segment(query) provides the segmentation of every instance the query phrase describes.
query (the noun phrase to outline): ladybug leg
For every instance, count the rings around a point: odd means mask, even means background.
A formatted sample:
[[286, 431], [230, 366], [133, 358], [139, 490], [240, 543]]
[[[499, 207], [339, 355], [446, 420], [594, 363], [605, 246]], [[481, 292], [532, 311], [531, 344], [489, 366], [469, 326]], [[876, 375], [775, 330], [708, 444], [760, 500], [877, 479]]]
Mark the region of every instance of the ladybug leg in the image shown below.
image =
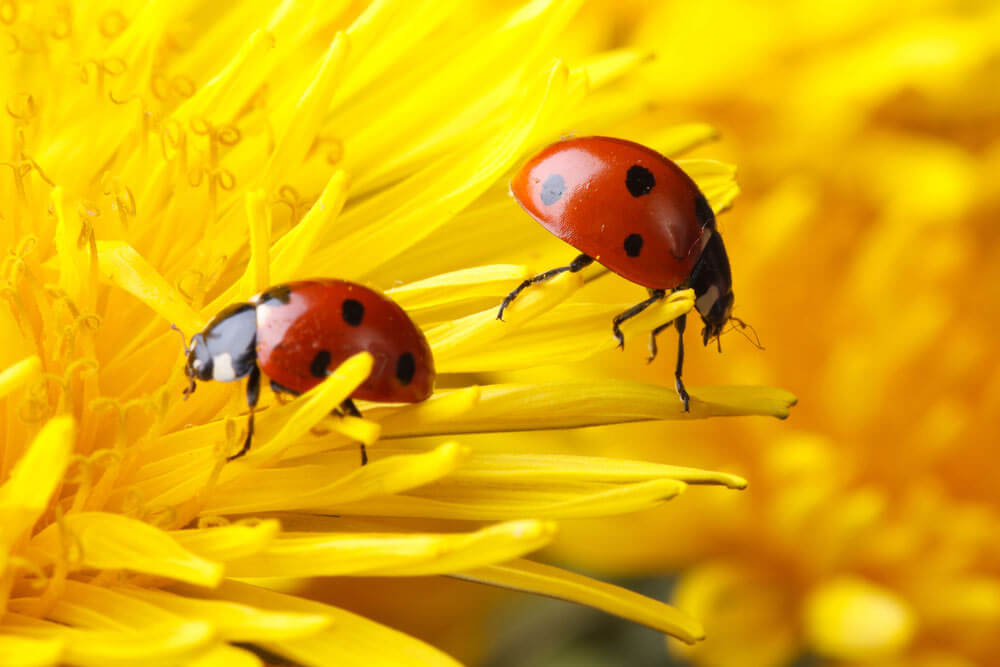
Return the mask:
[[504, 298], [497, 315], [498, 320], [503, 320], [503, 312], [518, 295], [518, 294], [531, 285], [549, 280], [560, 274], [568, 271], [572, 273], [578, 272], [593, 262], [593, 258], [585, 254], [582, 254], [577, 257], [567, 266], [555, 268], [544, 272], [524, 281], [516, 288]]
[[242, 447], [237, 453], [227, 458], [228, 462], [244, 456], [249, 451], [254, 433], [254, 410], [258, 402], [260, 394], [260, 370], [255, 364], [247, 379], [246, 392], [246, 398], [248, 406], [250, 409], [248, 420], [248, 428], [246, 438]]
[[[340, 408], [345, 416], [346, 415], [357, 417], [362, 417], [361, 413], [352, 400], [349, 398], [341, 403]], [[361, 459], [362, 465], [367, 465], [368, 459], [365, 445], [362, 441], [360, 444]]]
[[618, 343], [618, 347], [624, 349], [624, 336], [620, 329], [620, 324], [629, 319], [637, 315], [653, 304], [662, 299], [665, 295], [665, 290], [659, 289], [649, 289], [650, 297], [616, 316], [613, 320], [613, 334]]
[[686, 325], [686, 314], [676, 319], [674, 323], [678, 333], [678, 349], [676, 366], [675, 371], [675, 387], [679, 397], [683, 403], [683, 412], [689, 412], [690, 397], [684, 386], [682, 379], [682, 372], [684, 356], [683, 336]]
[[672, 321], [657, 327], [651, 331], [649, 343], [649, 355], [647, 363], [651, 363], [656, 357], [658, 353], [656, 338], [657, 335], [667, 328], [674, 326], [674, 322]]

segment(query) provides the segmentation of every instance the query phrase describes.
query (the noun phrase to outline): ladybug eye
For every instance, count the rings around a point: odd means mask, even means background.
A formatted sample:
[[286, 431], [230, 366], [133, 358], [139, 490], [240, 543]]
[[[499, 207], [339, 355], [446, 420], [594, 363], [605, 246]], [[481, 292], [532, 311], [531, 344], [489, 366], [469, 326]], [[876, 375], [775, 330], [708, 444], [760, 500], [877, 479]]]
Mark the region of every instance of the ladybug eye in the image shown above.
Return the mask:
[[643, 166], [636, 164], [629, 168], [626, 178], [626, 186], [632, 196], [637, 198], [650, 192], [655, 185], [655, 179], [651, 171]]
[[416, 367], [414, 358], [411, 353], [407, 352], [401, 355], [397, 361], [396, 368], [396, 376], [400, 383], [404, 386], [408, 385], [412, 380], [415, 374]]

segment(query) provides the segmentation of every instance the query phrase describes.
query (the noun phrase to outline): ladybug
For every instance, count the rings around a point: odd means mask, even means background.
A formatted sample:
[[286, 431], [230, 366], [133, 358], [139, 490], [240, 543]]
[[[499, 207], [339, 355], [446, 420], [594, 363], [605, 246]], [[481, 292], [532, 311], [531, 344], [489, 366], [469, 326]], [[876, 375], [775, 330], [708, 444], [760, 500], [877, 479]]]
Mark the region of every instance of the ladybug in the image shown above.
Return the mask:
[[[577, 272], [596, 261], [630, 281], [646, 287], [650, 297], [614, 317], [612, 331], [621, 349], [625, 346], [620, 324], [664, 298], [668, 292], [692, 287], [696, 297], [695, 306], [705, 325], [702, 331], [703, 343], [719, 337], [725, 324], [732, 318], [733, 294], [729, 260], [710, 205], [691, 178], [673, 162], [657, 152], [639, 144], [617, 138], [590, 136], [556, 142], [535, 155], [513, 177], [509, 190], [521, 206], [547, 230], [582, 252], [567, 266], [553, 268], [524, 281], [503, 300], [497, 316], [501, 320], [505, 308], [527, 287], [550, 279], [566, 271]], [[684, 353], [683, 342], [686, 314], [673, 321], [679, 334], [675, 386], [686, 413], [689, 409], [689, 396], [681, 379]], [[650, 362], [657, 355], [656, 336], [671, 324], [663, 324], [650, 332]]]
[[[243, 303], [233, 304], [216, 315], [201, 332], [194, 335], [189, 346], [185, 344], [186, 362], [185, 373], [189, 381], [185, 398], [196, 389], [196, 380], [230, 382], [247, 377], [246, 398], [250, 411], [247, 437], [241, 450], [227, 460], [238, 458], [248, 452], [253, 434], [253, 412], [259, 399], [261, 371], [269, 377], [271, 389], [277, 393], [298, 395], [319, 384], [336, 367], [354, 354], [367, 350], [373, 357], [372, 373], [334, 413], [361, 416], [352, 399], [384, 402], [419, 403], [432, 394], [435, 372], [432, 354], [424, 335], [400, 306], [382, 294], [360, 285], [343, 280], [315, 279], [274, 286]], [[362, 465], [368, 461], [363, 443], [361, 447]]]

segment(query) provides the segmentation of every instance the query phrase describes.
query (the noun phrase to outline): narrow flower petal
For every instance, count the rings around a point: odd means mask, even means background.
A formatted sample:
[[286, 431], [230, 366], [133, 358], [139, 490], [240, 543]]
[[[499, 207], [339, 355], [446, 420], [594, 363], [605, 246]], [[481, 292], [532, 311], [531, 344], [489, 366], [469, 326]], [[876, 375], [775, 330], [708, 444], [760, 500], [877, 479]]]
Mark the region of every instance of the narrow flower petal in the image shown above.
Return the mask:
[[163, 317], [167, 321], [186, 331], [199, 331], [205, 320], [194, 311], [178, 291], [172, 286], [134, 249], [125, 242], [117, 241], [97, 241], [100, 270], [103, 277], [134, 295]]
[[169, 535], [175, 539], [178, 544], [200, 557], [210, 560], [223, 562], [259, 553], [271, 544], [280, 531], [280, 523], [270, 518], [251, 523], [243, 522], [209, 528], [189, 529], [170, 531]]
[[263, 190], [254, 190], [247, 193], [246, 197], [245, 206], [248, 222], [248, 233], [250, 249], [250, 259], [240, 285], [240, 292], [250, 295], [264, 291], [271, 284], [270, 275], [270, 221], [268, 217], [265, 194]]
[[[373, 461], [361, 467], [358, 454], [353, 451], [339, 458], [338, 465], [307, 465], [253, 470], [216, 489], [206, 501], [204, 512], [224, 514], [318, 508], [359, 501], [368, 497], [397, 493], [432, 482], [452, 472], [468, 452], [454, 443], [448, 443], [426, 453], [395, 456]], [[316, 484], [316, 479], [331, 479], [326, 485]]]
[[98, 667], [107, 666], [145, 664], [185, 660], [203, 650], [214, 638], [214, 630], [210, 624], [198, 621], [193, 621], [167, 625], [160, 624], [146, 629], [125, 632], [94, 630], [81, 630], [10, 613], [4, 617], [5, 631], [21, 636], [48, 641], [60, 641], [64, 643], [63, 660], [68, 664]]
[[434, 353], [435, 361], [439, 372], [458, 372], [451, 367], [460, 364], [459, 360], [479, 349], [490, 349], [496, 341], [510, 336], [519, 328], [540, 315], [552, 309], [582, 286], [583, 280], [579, 274], [566, 272], [558, 277], [520, 295], [505, 312], [503, 321], [497, 319], [497, 308], [492, 308], [433, 328], [426, 332], [428, 341]]
[[6, 561], [9, 547], [26, 532], [30, 530], [49, 504], [51, 496], [60, 483], [67, 467], [75, 436], [75, 423], [71, 417], [57, 417], [48, 421], [38, 434], [26, 452], [13, 468], [8, 479], [0, 488], [0, 571], [6, 567]]
[[317, 240], [321, 232], [330, 226], [332, 222], [340, 213], [347, 199], [349, 180], [345, 171], [338, 170], [333, 173], [319, 197], [299, 223], [274, 244], [272, 251], [272, 269], [276, 282], [285, 282], [301, 274], [301, 266], [315, 249]]
[[565, 455], [483, 453], [473, 453], [465, 458], [448, 480], [470, 485], [507, 484], [532, 484], [540, 486], [568, 482], [628, 483], [661, 479], [671, 479], [690, 484], [718, 484], [733, 489], [745, 489], [748, 482], [741, 477], [725, 473], [678, 466], [611, 458]]
[[458, 305], [486, 297], [494, 300], [507, 294], [521, 281], [532, 276], [527, 266], [502, 264], [476, 267], [442, 274], [423, 280], [410, 283], [389, 290], [385, 293], [402, 306], [410, 316], [419, 321], [439, 312], [442, 307]]
[[196, 600], [166, 592], [134, 587], [122, 587], [113, 590], [124, 597], [130, 597], [150, 603], [185, 618], [202, 620], [211, 623], [223, 638], [233, 641], [273, 641], [308, 636], [331, 626], [331, 620], [328, 616], [312, 613], [278, 612], [259, 609], [246, 605], [225, 601]]
[[58, 664], [61, 660], [64, 653], [64, 641], [57, 637], [37, 639], [12, 635], [0, 635], [0, 654], [5, 664], [23, 667], [44, 667]]
[[[440, 344], [435, 335], [438, 329], [432, 329], [428, 334], [429, 341], [434, 349], [439, 371], [456, 373], [509, 370], [554, 364], [572, 363], [618, 346], [611, 329], [613, 317], [633, 305], [579, 304], [563, 304], [540, 316], [516, 330], [504, 331], [507, 335], [487, 341], [489, 345], [480, 344], [473, 350], [464, 345], [455, 349]], [[622, 330], [628, 344], [634, 340], [646, 348], [650, 331], [657, 326], [668, 323], [691, 310], [694, 304], [693, 290], [684, 290], [671, 294], [668, 298], [622, 324]], [[519, 299], [531, 296], [533, 289], [517, 299], [512, 306], [517, 306]], [[505, 311], [505, 319], [518, 316], [515, 308], [509, 317]]]
[[255, 654], [247, 650], [223, 643], [217, 643], [206, 650], [192, 657], [185, 663], [186, 667], [264, 667], [263, 661]]
[[12, 365], [0, 372], [0, 399], [5, 397], [22, 386], [32, 378], [37, 376], [41, 370], [41, 360], [36, 356], [31, 356], [20, 361]]
[[493, 525], [471, 533], [445, 534], [402, 533], [398, 534], [348, 533], [313, 536], [289, 536], [278, 539], [261, 554], [232, 562], [227, 567], [227, 573], [236, 578], [268, 577], [343, 576], [347, 575], [414, 576], [463, 570], [489, 563], [508, 560], [541, 548], [555, 536], [555, 525], [544, 522], [525, 520]]
[[333, 619], [333, 626], [308, 638], [261, 643], [264, 648], [306, 665], [321, 667], [329, 665], [331, 656], [336, 656], [337, 664], [346, 667], [367, 667], [372, 664], [373, 656], [386, 665], [412, 665], [416, 667], [458, 667], [458, 663], [445, 654], [413, 637], [338, 608], [298, 597], [287, 595], [228, 579], [218, 589], [208, 590], [185, 586], [175, 589], [187, 596], [229, 600], [261, 609], [319, 615]]
[[[503, 384], [480, 387], [480, 399], [466, 411], [440, 419], [432, 412], [400, 412], [383, 421], [383, 438], [466, 433], [492, 432], [499, 430], [539, 430], [665, 419], [701, 419], [709, 417], [740, 415], [757, 415], [785, 418], [797, 399], [787, 391], [764, 387], [688, 387], [691, 397], [690, 412], [685, 412], [673, 388], [616, 380], [566, 380], [534, 385]], [[373, 420], [382, 417], [376, 409], [369, 412]]]
[[615, 486], [601, 484], [567, 483], [545, 487], [518, 485], [468, 486], [458, 481], [452, 485], [447, 478], [440, 483], [404, 495], [375, 497], [362, 503], [327, 506], [326, 511], [346, 515], [372, 516], [423, 517], [470, 520], [484, 519], [505, 520], [523, 516], [531, 516], [548, 519], [565, 519], [599, 517], [643, 510], [675, 497], [687, 486], [680, 481], [665, 479]]
[[[149, 524], [120, 515], [102, 512], [84, 512], [64, 516], [66, 529], [80, 545], [82, 565], [102, 569], [125, 569], [208, 586], [216, 586], [222, 575], [222, 566], [199, 558], [182, 547], [166, 533]], [[33, 538], [31, 545], [33, 549], [51, 554], [60, 553], [60, 525], [53, 524]]]
[[452, 575], [458, 578], [544, 595], [589, 606], [631, 620], [690, 643], [704, 639], [704, 631], [700, 624], [677, 609], [620, 587], [595, 580], [551, 566], [522, 559], [513, 562], [489, 566]]

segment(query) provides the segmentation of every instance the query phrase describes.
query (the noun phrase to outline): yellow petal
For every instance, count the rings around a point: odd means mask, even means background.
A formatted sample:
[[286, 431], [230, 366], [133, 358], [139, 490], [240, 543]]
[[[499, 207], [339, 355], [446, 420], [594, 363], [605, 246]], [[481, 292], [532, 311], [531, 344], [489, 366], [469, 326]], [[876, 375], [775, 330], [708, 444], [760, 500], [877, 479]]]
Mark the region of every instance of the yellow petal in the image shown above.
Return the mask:
[[213, 628], [207, 623], [195, 621], [166, 625], [161, 624], [147, 629], [124, 632], [92, 630], [81, 630], [9, 613], [4, 619], [4, 631], [21, 636], [50, 641], [64, 641], [63, 658], [67, 664], [101, 667], [105, 666], [166, 663], [179, 661], [198, 653], [214, 639]]
[[372, 516], [431, 517], [444, 519], [493, 520], [515, 519], [524, 516], [532, 516], [544, 519], [571, 519], [608, 516], [647, 509], [672, 498], [685, 489], [685, 484], [669, 478], [616, 486], [605, 484], [580, 482], [543, 486], [498, 482], [488, 486], [445, 478], [439, 482], [403, 495], [371, 498], [362, 503], [330, 505], [325, 510], [343, 515]]
[[[452, 472], [467, 452], [453, 442], [426, 453], [387, 457], [361, 467], [358, 453], [354, 451], [336, 456], [323, 459], [322, 464], [303, 465], [250, 471], [219, 487], [207, 498], [204, 511], [208, 513], [226, 514], [318, 508], [359, 501], [369, 497], [397, 493], [429, 483]], [[317, 481], [330, 478], [328, 484]]]
[[202, 620], [212, 624], [222, 638], [232, 641], [268, 641], [290, 639], [311, 635], [330, 626], [332, 621], [328, 616], [312, 613], [276, 612], [228, 601], [199, 600], [166, 592], [135, 587], [123, 587], [114, 590], [121, 596], [133, 598], [150, 603], [184, 618]]
[[12, 365], [0, 372], [0, 400], [21, 387], [31, 379], [39, 374], [41, 370], [41, 362], [38, 356], [31, 356]]
[[12, 543], [24, 533], [30, 530], [49, 504], [52, 494], [61, 482], [73, 448], [75, 436], [75, 423], [71, 417], [57, 417], [48, 421], [35, 438], [31, 445], [12, 470], [8, 479], [0, 488], [0, 566], [6, 566], [7, 551]]
[[[165, 532], [148, 524], [120, 515], [101, 512], [84, 512], [64, 516], [65, 527], [80, 546], [82, 565], [102, 569], [125, 569], [208, 586], [215, 586], [222, 577], [222, 566], [199, 558], [182, 547]], [[49, 553], [58, 553], [60, 548], [60, 525], [52, 524], [32, 539], [31, 548]]]
[[608, 483], [628, 483], [670, 479], [690, 484], [718, 484], [733, 489], [744, 489], [748, 483], [741, 477], [725, 473], [685, 467], [621, 459], [566, 455], [474, 453], [465, 458], [447, 480], [471, 486], [496, 484], [544, 486], [567, 482]]
[[[517, 329], [497, 328], [498, 336], [487, 337], [462, 331], [471, 340], [460, 345], [451, 345], [437, 337], [438, 328], [428, 331], [428, 339], [434, 351], [438, 372], [455, 373], [510, 370], [576, 362], [618, 346], [611, 329], [614, 316], [629, 308], [631, 304], [610, 305], [573, 303], [560, 305]], [[660, 325], [665, 324], [690, 311], [694, 304], [693, 290], [683, 290], [670, 295], [663, 301], [622, 324], [622, 330], [628, 344], [637, 339], [646, 347], [650, 331]], [[518, 297], [504, 316], [506, 321], [519, 316], [517, 307], [521, 299], [527, 300], [544, 290], [533, 288]]]
[[192, 657], [185, 662], [185, 667], [263, 667], [264, 663], [257, 655], [247, 650], [223, 643], [219, 643]]
[[128, 244], [120, 241], [97, 241], [100, 269], [103, 277], [140, 299], [167, 321], [188, 332], [195, 332], [201, 329], [205, 321], [190, 306], [177, 290]]
[[[595, 425], [666, 419], [698, 419], [721, 416], [758, 415], [785, 418], [797, 399], [787, 391], [765, 387], [688, 387], [691, 396], [690, 411], [685, 413], [674, 389], [628, 381], [610, 380], [567, 380], [531, 385], [507, 384], [480, 387], [480, 400], [463, 412], [440, 417], [432, 412], [402, 412], [383, 421], [383, 438], [464, 433], [571, 428]], [[380, 409], [368, 411], [370, 419], [381, 419]]]
[[232, 562], [227, 567], [227, 573], [236, 578], [302, 576], [344, 576], [348, 575], [415, 576], [456, 571], [489, 563], [508, 560], [543, 547], [555, 536], [555, 525], [548, 523], [526, 520], [493, 525], [471, 533], [443, 534], [402, 533], [398, 534], [346, 533], [312, 536], [283, 536], [261, 554]]
[[21, 667], [44, 667], [50, 665], [55, 665], [60, 662], [64, 652], [64, 641], [56, 637], [35, 639], [10, 635], [0, 635], [0, 654], [5, 664]]
[[601, 484], [569, 483], [548, 487], [496, 484], [492, 486], [469, 486], [459, 481], [453, 484], [446, 478], [440, 482], [404, 495], [371, 498], [362, 503], [326, 506], [326, 511], [346, 515], [372, 516], [423, 517], [474, 520], [502, 520], [528, 516], [549, 519], [584, 518], [606, 516], [643, 510], [670, 499], [682, 492], [685, 486], [682, 482], [663, 479], [617, 486]]
[[254, 190], [246, 193], [246, 209], [249, 230], [250, 260], [241, 282], [240, 292], [249, 296], [264, 291], [270, 284], [270, 223], [264, 190]]
[[376, 655], [381, 663], [388, 665], [411, 665], [415, 667], [458, 667], [458, 663], [437, 649], [415, 638], [341, 609], [295, 596], [286, 595], [240, 582], [226, 581], [218, 589], [210, 590], [178, 587], [178, 592], [191, 596], [229, 600], [261, 609], [319, 615], [333, 619], [333, 625], [321, 632], [306, 638], [261, 643], [264, 648], [303, 664], [324, 667], [330, 663], [330, 656], [336, 656], [337, 664], [344, 667], [369, 667]]
[[522, 559], [513, 562], [489, 566], [452, 575], [459, 578], [547, 596], [589, 606], [631, 620], [690, 643], [704, 638], [704, 632], [700, 624], [675, 608], [625, 589], [547, 565]]
[[[583, 280], [579, 273], [568, 272], [522, 293], [504, 312], [504, 321], [496, 319], [499, 306], [434, 327], [426, 332], [427, 339], [432, 349], [438, 372], [461, 372], [454, 369], [469, 366], [462, 361], [477, 350], [492, 349], [496, 342], [513, 336], [522, 327], [547, 311], [551, 310], [582, 286]], [[498, 364], [496, 357], [490, 356], [487, 363]]]
[[261, 552], [273, 541], [280, 531], [280, 523], [272, 518], [251, 523], [243, 522], [208, 528], [175, 530], [168, 533], [181, 546], [202, 558], [209, 560], [223, 562]]

